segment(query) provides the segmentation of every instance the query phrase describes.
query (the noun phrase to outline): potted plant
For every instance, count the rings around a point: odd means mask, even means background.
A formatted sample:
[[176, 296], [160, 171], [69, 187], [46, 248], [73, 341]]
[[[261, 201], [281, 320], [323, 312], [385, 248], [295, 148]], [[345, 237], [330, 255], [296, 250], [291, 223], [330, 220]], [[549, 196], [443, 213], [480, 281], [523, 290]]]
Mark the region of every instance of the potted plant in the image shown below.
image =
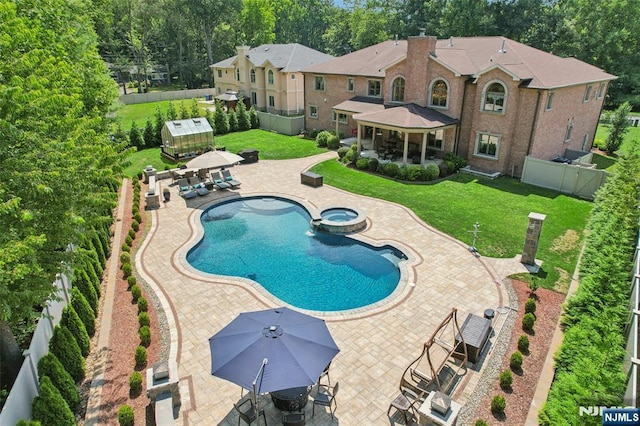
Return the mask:
[[163, 194], [164, 202], [168, 202], [170, 199], [170, 192], [169, 188], [165, 188], [167, 187], [163, 188]]

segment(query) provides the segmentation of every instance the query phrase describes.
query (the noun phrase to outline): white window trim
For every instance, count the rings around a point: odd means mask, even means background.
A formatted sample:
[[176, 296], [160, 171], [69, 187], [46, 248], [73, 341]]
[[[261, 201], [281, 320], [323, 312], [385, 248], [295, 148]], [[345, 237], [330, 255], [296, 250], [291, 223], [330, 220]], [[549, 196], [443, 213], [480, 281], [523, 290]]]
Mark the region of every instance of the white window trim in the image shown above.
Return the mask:
[[597, 98], [600, 99], [604, 97], [604, 95], [606, 84], [603, 82], [601, 82], [599, 86], [597, 94]]
[[[268, 106], [271, 108], [275, 108], [276, 98], [274, 95], [269, 95], [267, 99], [268, 102]], [[271, 100], [273, 100], [273, 105], [271, 105]]]
[[250, 82], [252, 83], [256, 83], [256, 74], [255, 69], [252, 68], [250, 71]]
[[593, 92], [593, 86], [592, 84], [588, 84], [585, 89], [585, 95], [584, 93], [583, 103], [585, 103], [589, 102]]
[[238, 81], [239, 82], [241, 78], [241, 72], [240, 68], [236, 68], [235, 77], [236, 77], [236, 81]]
[[[438, 77], [431, 81], [429, 88], [428, 97], [429, 106], [433, 108], [448, 109], [449, 105], [450, 93], [450, 87], [449, 82], [445, 79], [441, 77]], [[435, 85], [438, 81], [443, 81], [447, 88], [447, 94], [445, 106], [435, 105], [432, 103], [433, 93], [433, 89]]]
[[574, 124], [573, 122], [569, 122], [567, 125], [565, 133], [564, 142], [564, 143], [568, 143], [571, 142], [573, 136]]
[[[321, 75], [314, 75], [314, 91], [323, 92], [327, 91], [326, 90], [326, 80], [325, 76]], [[318, 89], [316, 84], [318, 80], [317, 81], [318, 78], [322, 79], [322, 89]]]
[[[354, 92], [355, 90], [355, 79], [352, 77], [347, 77], [347, 82], [346, 80], [347, 86], [347, 92]], [[352, 87], [350, 89], [350, 82], [352, 83]]]
[[[508, 88], [506, 84], [500, 80], [495, 79], [486, 83], [484, 87], [483, 87], [481, 100], [480, 111], [484, 112], [503, 115], [506, 113], [507, 106], [508, 92]], [[503, 86], [504, 90], [504, 99], [503, 103], [502, 110], [498, 111], [492, 110], [486, 110], [485, 107], [486, 96], [488, 88], [495, 83], [497, 83]]]
[[553, 109], [553, 104], [555, 95], [555, 91], [549, 91], [547, 95], [547, 99], [545, 105], [545, 111], [549, 111]]
[[[319, 117], [319, 111], [317, 106], [315, 105], [309, 105], [309, 117], [311, 118], [318, 119]], [[313, 109], [315, 109], [315, 115], [313, 115], [312, 110]]]
[[[501, 143], [502, 135], [489, 132], [482, 132], [476, 131], [476, 138], [474, 148], [474, 156], [479, 157], [485, 159], [493, 160], [497, 161], [499, 159], [499, 155]], [[481, 135], [487, 135], [491, 137], [492, 136], [497, 138], [496, 149], [495, 155], [493, 156], [487, 154], [479, 153], [478, 151]]]
[[[272, 71], [274, 70], [268, 70], [267, 73], [267, 84], [272, 85], [276, 84], [275, 83], [275, 73]], [[270, 76], [272, 77], [271, 82], [270, 80]]]
[[[377, 98], [381, 98], [382, 96], [382, 81], [380, 80], [374, 79], [370, 79], [368, 80], [367, 81], [367, 97]], [[379, 86], [379, 91], [378, 95], [374, 95], [370, 94], [370, 88], [371, 90], [370, 83], [372, 82], [377, 82]]]
[[[391, 102], [401, 104], [405, 103], [404, 102], [405, 93], [406, 87], [406, 79], [403, 75], [399, 75], [395, 77], [391, 83]], [[400, 79], [404, 80], [403, 92], [403, 96], [401, 100], [399, 100], [393, 99], [394, 95], [395, 83]]]

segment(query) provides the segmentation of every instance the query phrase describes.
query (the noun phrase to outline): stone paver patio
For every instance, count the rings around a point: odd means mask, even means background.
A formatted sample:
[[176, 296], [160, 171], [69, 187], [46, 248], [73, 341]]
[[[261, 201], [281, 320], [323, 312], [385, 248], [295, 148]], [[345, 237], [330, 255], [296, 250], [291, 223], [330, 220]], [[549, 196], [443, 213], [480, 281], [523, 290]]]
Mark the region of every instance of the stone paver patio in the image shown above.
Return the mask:
[[[315, 418], [311, 418], [311, 399], [306, 408], [307, 424], [382, 425], [391, 423], [386, 414], [390, 401], [396, 396], [403, 371], [421, 352], [423, 343], [452, 308], [457, 307], [460, 325], [468, 313], [482, 314], [485, 309], [498, 307], [508, 303], [502, 280], [508, 275], [527, 270], [515, 259], [491, 259], [473, 256], [464, 244], [428, 226], [407, 209], [398, 205], [345, 192], [326, 185], [314, 188], [300, 184], [300, 173], [318, 162], [335, 157], [335, 152], [296, 160], [268, 161], [236, 166], [231, 169], [235, 178], [243, 183], [240, 190], [231, 192], [215, 191], [208, 195], [184, 201], [169, 180], [161, 180], [160, 185], [171, 189], [171, 201], [151, 212], [152, 226], [136, 257], [137, 271], [158, 295], [165, 310], [171, 337], [169, 357], [178, 360], [182, 403], [177, 424], [194, 425], [237, 425], [238, 419], [232, 405], [240, 401], [241, 391], [237, 385], [212, 376], [208, 339], [242, 312], [277, 307], [283, 304], [248, 280], [202, 274], [195, 271], [185, 261], [186, 252], [200, 237], [199, 216], [204, 209], [223, 197], [257, 195], [288, 196], [319, 208], [336, 205], [359, 208], [367, 213], [369, 226], [356, 237], [374, 244], [392, 243], [402, 249], [410, 258], [402, 267], [403, 279], [397, 291], [385, 301], [372, 307], [351, 312], [334, 314], [310, 313], [325, 319], [341, 351], [333, 361], [330, 372], [332, 383], [340, 381], [336, 418], [332, 421], [327, 409], [316, 409]], [[463, 405], [471, 395], [480, 374], [469, 369], [467, 375], [452, 396]], [[270, 401], [266, 406], [268, 424], [281, 424], [279, 412]], [[470, 228], [472, 223], [459, 225]]]

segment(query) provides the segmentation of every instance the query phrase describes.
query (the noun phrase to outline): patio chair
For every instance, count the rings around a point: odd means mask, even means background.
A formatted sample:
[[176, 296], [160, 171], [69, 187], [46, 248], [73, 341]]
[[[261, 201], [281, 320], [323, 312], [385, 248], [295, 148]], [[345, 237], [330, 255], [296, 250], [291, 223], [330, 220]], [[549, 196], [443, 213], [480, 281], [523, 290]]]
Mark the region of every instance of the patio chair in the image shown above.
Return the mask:
[[[265, 425], [267, 425], [266, 416], [264, 410], [260, 410], [259, 412], [256, 412], [252, 399], [247, 399], [238, 405], [234, 403], [234, 407], [239, 414], [238, 425], [240, 425], [240, 422], [243, 421], [249, 425], [258, 419], [258, 416], [262, 416]], [[245, 405], [249, 402], [249, 406]]]
[[185, 178], [181, 178], [183, 179], [178, 179], [177, 184], [179, 189], [179, 193], [183, 198], [188, 199], [196, 197], [199, 194], [191, 188], [187, 179]]
[[[317, 382], [318, 386], [324, 386], [326, 387], [331, 385], [329, 373], [330, 365], [331, 367], [331, 362], [329, 362], [320, 375]], [[327, 385], [324, 385], [321, 383], [323, 378], [327, 377]]]
[[305, 413], [301, 411], [299, 412], [283, 412], [282, 422], [283, 426], [304, 426], [306, 423]]
[[405, 424], [409, 424], [408, 421], [408, 414], [410, 410], [412, 414], [417, 420], [418, 416], [416, 405], [422, 404], [422, 400], [418, 396], [418, 395], [411, 390], [401, 385], [400, 394], [392, 401], [387, 412], [388, 417], [390, 417], [391, 410], [395, 408], [397, 412], [401, 412], [405, 420]]
[[231, 171], [224, 169], [226, 170], [222, 170], [222, 176], [225, 182], [229, 184], [234, 188], [241, 186], [241, 182], [233, 178], [230, 172]]
[[[328, 407], [330, 411], [332, 419], [334, 418], [334, 413], [337, 406], [337, 402], [335, 398], [338, 392], [339, 386], [339, 382], [336, 382], [335, 386], [331, 387], [323, 385], [319, 387], [318, 392], [314, 398], [312, 410], [312, 417], [314, 417], [316, 405]], [[332, 404], [334, 407], [332, 410]]]
[[211, 172], [211, 178], [213, 182], [215, 187], [220, 190], [223, 190], [231, 188], [231, 185], [223, 180], [221, 175], [219, 171], [215, 171], [217, 172]]
[[194, 190], [198, 193], [197, 194], [201, 196], [209, 194], [210, 190], [205, 187], [204, 181], [203, 183], [198, 177], [192, 177], [188, 179], [188, 180], [193, 190]]

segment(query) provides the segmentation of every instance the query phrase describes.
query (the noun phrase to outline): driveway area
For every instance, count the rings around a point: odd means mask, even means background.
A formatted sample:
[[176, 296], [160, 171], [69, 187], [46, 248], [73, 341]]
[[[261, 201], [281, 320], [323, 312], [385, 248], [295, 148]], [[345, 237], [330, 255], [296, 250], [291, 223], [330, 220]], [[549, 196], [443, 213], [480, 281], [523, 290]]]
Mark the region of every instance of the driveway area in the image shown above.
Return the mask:
[[[242, 312], [278, 307], [280, 303], [250, 280], [201, 274], [185, 263], [186, 252], [200, 237], [199, 214], [216, 200], [231, 196], [266, 195], [286, 196], [303, 201], [317, 208], [337, 205], [357, 208], [366, 212], [368, 217], [367, 228], [355, 237], [374, 244], [392, 243], [408, 254], [409, 260], [402, 266], [403, 281], [396, 292], [383, 303], [351, 312], [336, 314], [311, 313], [324, 319], [341, 351], [331, 363], [331, 383], [339, 382], [336, 417], [332, 420], [327, 408], [317, 407], [315, 418], [311, 418], [311, 399], [306, 408], [307, 424], [388, 425], [387, 409], [395, 396], [404, 370], [421, 353], [422, 345], [452, 308], [458, 308], [458, 320], [461, 325], [469, 312], [482, 316], [485, 309], [505, 306], [509, 301], [501, 280], [509, 275], [527, 270], [515, 259], [491, 259], [473, 256], [466, 245], [428, 226], [407, 209], [396, 204], [351, 194], [326, 185], [316, 188], [300, 184], [300, 173], [317, 163], [337, 156], [332, 152], [309, 158], [242, 164], [231, 168], [234, 178], [242, 182], [241, 189], [232, 192], [214, 191], [207, 195], [188, 200], [182, 199], [170, 180], [161, 180], [160, 185], [171, 189], [171, 200], [151, 212], [152, 226], [137, 255], [138, 272], [159, 297], [164, 308], [171, 337], [169, 357], [178, 361], [182, 404], [177, 424], [194, 425], [236, 425], [239, 421], [232, 404], [240, 402], [241, 387], [210, 375], [211, 363], [208, 339]], [[470, 369], [454, 393], [452, 398], [463, 405], [471, 397], [481, 372]], [[265, 398], [268, 424], [281, 424], [280, 412]], [[493, 323], [497, 331], [502, 317], [499, 313]], [[472, 222], [459, 225], [472, 229]]]

